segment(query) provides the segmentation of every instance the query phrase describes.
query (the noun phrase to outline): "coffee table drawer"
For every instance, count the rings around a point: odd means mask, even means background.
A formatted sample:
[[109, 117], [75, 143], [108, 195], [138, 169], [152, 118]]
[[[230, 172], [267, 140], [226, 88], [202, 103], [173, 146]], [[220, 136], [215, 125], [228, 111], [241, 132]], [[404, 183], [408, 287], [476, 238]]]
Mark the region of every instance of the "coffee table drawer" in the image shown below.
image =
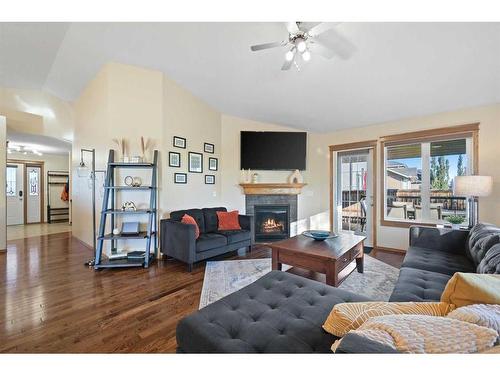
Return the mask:
[[339, 271], [345, 268], [352, 260], [350, 252], [351, 251], [347, 252], [342, 256], [338, 259], [336, 261], [336, 266]]

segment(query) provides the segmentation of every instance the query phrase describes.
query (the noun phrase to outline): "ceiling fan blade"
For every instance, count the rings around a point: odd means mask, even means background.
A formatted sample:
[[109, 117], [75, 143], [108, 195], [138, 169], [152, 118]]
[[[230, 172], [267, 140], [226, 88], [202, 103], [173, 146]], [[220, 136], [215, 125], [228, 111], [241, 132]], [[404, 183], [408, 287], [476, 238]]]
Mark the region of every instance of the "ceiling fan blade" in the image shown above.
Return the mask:
[[307, 32], [310, 36], [317, 36], [333, 28], [340, 23], [337, 22], [322, 22], [318, 24], [309, 29]]
[[324, 45], [324, 44], [317, 40], [313, 40], [312, 42], [311, 40], [310, 46], [311, 52], [318, 54], [322, 56], [327, 59], [332, 59], [335, 55], [335, 51]]
[[297, 24], [297, 22], [287, 22], [286, 25], [287, 29], [290, 34], [295, 34], [299, 33], [300, 30]]
[[286, 45], [287, 42], [285, 41], [281, 41], [279, 42], [275, 42], [267, 43], [256, 45], [254, 45], [250, 47], [252, 51], [257, 51], [272, 48], [278, 47]]
[[331, 50], [342, 59], [348, 59], [353, 55], [356, 50], [355, 46], [338, 32], [334, 30], [330, 30], [327, 35], [326, 33], [320, 37], [314, 38], [314, 42], [317, 44], [320, 44], [327, 48]]
[[294, 59], [293, 59], [289, 61], [285, 60], [284, 64], [282, 66], [281, 70], [286, 71], [284, 70], [289, 70], [291, 67], [293, 63]]

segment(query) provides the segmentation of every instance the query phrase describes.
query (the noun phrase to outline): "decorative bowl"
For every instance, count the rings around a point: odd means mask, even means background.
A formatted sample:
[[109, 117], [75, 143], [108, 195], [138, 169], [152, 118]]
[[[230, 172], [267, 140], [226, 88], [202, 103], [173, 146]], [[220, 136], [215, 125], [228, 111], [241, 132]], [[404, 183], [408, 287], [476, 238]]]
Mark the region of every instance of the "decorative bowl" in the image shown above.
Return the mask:
[[317, 241], [321, 241], [337, 237], [337, 234], [334, 233], [329, 231], [317, 230], [308, 230], [310, 231], [305, 231], [301, 234], [307, 237], [312, 238]]

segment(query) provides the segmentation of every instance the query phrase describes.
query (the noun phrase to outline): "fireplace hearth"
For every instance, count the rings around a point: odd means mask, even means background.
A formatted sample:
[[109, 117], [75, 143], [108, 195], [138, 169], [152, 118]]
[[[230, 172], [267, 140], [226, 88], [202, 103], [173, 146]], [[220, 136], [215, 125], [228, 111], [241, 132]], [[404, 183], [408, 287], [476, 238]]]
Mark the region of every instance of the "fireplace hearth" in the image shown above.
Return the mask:
[[287, 238], [289, 237], [289, 213], [290, 209], [289, 205], [257, 205], [254, 207], [255, 229], [255, 240], [258, 242], [275, 241]]

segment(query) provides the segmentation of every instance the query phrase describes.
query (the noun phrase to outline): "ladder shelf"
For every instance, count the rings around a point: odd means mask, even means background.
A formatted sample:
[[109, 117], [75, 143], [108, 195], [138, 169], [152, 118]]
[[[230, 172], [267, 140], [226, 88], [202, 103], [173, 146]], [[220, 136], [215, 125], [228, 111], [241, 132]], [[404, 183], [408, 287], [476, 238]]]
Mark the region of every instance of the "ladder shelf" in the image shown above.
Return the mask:
[[[110, 150], [108, 158], [107, 171], [104, 187], [104, 195], [102, 206], [94, 267], [95, 269], [110, 268], [139, 267], [148, 268], [152, 261], [158, 257], [157, 232], [157, 173], [158, 153], [155, 149], [152, 163], [127, 163], [114, 161], [114, 150]], [[113, 259], [103, 258], [104, 241], [111, 241], [111, 251], [115, 253], [117, 241], [131, 239], [144, 240], [145, 244], [144, 257], [136, 258], [130, 258]], [[122, 168], [133, 169], [151, 169], [151, 185], [136, 187], [130, 186], [120, 186], [115, 184], [115, 171]], [[115, 216], [120, 216], [122, 215], [147, 215], [147, 225], [146, 229], [134, 234], [112, 234], [115, 223]], [[149, 207], [147, 208], [132, 210], [123, 210], [116, 207], [116, 199], [119, 192], [126, 191], [135, 191], [149, 192]], [[109, 221], [111, 225], [111, 229], [110, 233], [106, 233], [106, 225]]]

